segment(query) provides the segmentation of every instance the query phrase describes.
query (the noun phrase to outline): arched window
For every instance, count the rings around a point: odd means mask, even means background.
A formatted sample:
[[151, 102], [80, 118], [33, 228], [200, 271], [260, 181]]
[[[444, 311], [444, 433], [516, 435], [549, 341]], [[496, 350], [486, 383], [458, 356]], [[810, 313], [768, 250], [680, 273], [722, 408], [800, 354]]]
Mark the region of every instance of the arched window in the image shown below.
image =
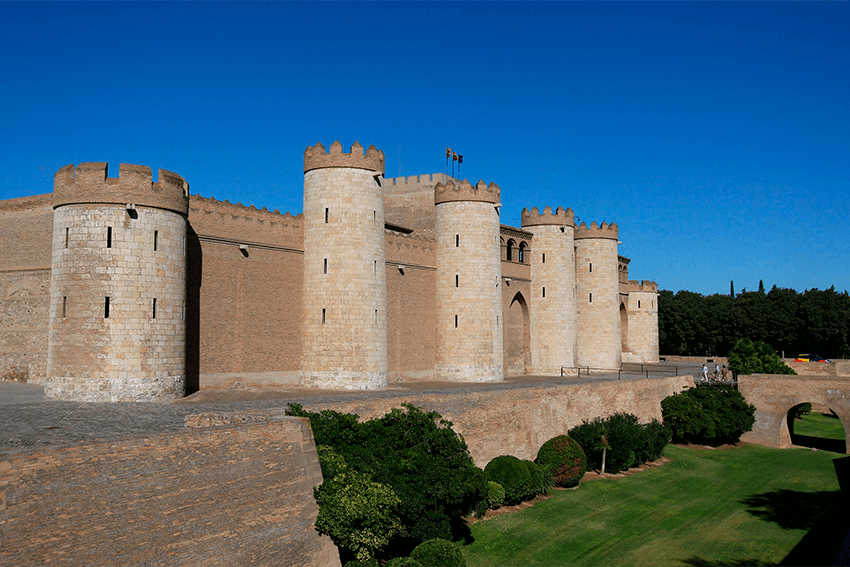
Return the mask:
[[516, 245], [515, 241], [513, 239], [509, 239], [507, 243], [506, 254], [506, 260], [509, 261], [513, 261], [513, 250]]
[[519, 263], [525, 263], [525, 251], [527, 247], [526, 243], [525, 242], [521, 242], [518, 249], [518, 259]]

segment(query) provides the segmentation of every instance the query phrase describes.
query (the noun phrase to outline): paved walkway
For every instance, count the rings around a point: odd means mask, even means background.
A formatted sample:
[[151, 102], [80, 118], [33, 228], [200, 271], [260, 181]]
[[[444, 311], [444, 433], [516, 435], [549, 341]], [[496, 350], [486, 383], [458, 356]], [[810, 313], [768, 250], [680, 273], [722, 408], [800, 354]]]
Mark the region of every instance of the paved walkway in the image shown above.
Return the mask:
[[[474, 391], [498, 389], [516, 389], [552, 385], [561, 385], [618, 380], [617, 373], [577, 378], [560, 378], [533, 376], [509, 378], [503, 383], [487, 384], [420, 382], [393, 384], [386, 390], [376, 392], [305, 389], [297, 387], [274, 389], [229, 389], [204, 390], [183, 399], [165, 403], [85, 403], [50, 400], [44, 394], [41, 386], [0, 381], [0, 454], [32, 447], [100, 440], [130, 435], [174, 431], [183, 428], [185, 415], [211, 411], [222, 412], [282, 408], [289, 403], [314, 403], [318, 397], [330, 403], [373, 397], [399, 397], [406, 393], [447, 393], [460, 390]], [[700, 367], [686, 368], [679, 364], [678, 375], [693, 374]], [[618, 379], [627, 380], [644, 379], [646, 375], [622, 374]], [[663, 374], [649, 374], [657, 378]]]

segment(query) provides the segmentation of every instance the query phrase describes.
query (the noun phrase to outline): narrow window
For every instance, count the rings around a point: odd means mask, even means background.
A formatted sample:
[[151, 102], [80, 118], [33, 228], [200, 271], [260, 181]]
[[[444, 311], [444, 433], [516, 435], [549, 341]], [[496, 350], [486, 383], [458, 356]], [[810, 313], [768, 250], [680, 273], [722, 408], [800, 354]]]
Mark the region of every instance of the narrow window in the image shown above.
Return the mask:
[[458, 315], [455, 315], [454, 318], [454, 323], [456, 329], [458, 326]]
[[153, 245], [153, 250], [157, 252], [158, 244], [158, 230], [154, 230]]
[[185, 320], [185, 300], [184, 300], [181, 305], [181, 320]]
[[376, 215], [376, 211], [373, 211], [373, 219], [376, 223], [377, 220]]
[[328, 273], [328, 260], [326, 257], [324, 260], [323, 271], [323, 273], [326, 274]]
[[638, 308], [642, 307], [641, 306], [641, 303], [639, 299], [638, 304]]
[[324, 307], [322, 310], [322, 324], [324, 325], [326, 321], [326, 310]]
[[185, 256], [186, 254], [186, 238], [184, 235], [182, 238], [182, 255]]
[[456, 234], [456, 247], [459, 247], [459, 234]]
[[152, 318], [155, 319], [156, 317], [156, 307], [157, 299], [155, 298], [153, 298], [152, 309]]
[[545, 298], [546, 294], [545, 296], [546, 291], [544, 286], [542, 289], [542, 297]]
[[62, 304], [62, 319], [66, 318], [67, 297], [63, 297]]
[[111, 249], [112, 245], [112, 227], [107, 227], [107, 242], [106, 247]]
[[499, 325], [499, 316], [497, 316], [497, 329]]
[[325, 223], [328, 223], [329, 221], [329, 209], [327, 208], [325, 208]]
[[106, 295], [105, 300], [104, 318], [109, 318], [110, 312], [110, 297]]
[[592, 263], [589, 263], [589, 272], [592, 273]]
[[69, 227], [66, 227], [65, 234], [64, 247], [66, 250], [69, 246]]
[[592, 303], [592, 293], [589, 293], [589, 303]]
[[456, 274], [455, 279], [455, 285], [457, 289], [459, 286], [459, 275]]
[[377, 260], [374, 260], [373, 263], [373, 273], [376, 274], [377, 272]]
[[546, 262], [546, 260], [545, 253], [542, 253], [542, 263], [545, 264]]
[[374, 313], [375, 319], [375, 323], [377, 326], [378, 320], [378, 310], [376, 309]]

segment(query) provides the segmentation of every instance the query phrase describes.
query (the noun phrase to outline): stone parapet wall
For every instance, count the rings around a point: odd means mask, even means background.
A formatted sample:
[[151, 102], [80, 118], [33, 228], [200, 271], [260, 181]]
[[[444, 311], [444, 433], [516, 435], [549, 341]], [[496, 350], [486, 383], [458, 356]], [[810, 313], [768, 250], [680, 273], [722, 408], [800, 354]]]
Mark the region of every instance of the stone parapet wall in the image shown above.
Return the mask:
[[202, 238], [214, 239], [223, 243], [229, 243], [234, 246], [245, 244], [249, 246], [249, 252], [252, 244], [303, 251], [303, 215], [282, 214], [277, 211], [270, 211], [248, 206], [191, 195], [188, 221], [195, 233]]
[[594, 417], [605, 417], [618, 412], [633, 413], [643, 422], [661, 419], [660, 400], [695, 384], [690, 376], [670, 377], [613, 381], [556, 383], [522, 387], [474, 388], [459, 388], [430, 392], [387, 393], [379, 397], [342, 401], [328, 401], [317, 398], [304, 401], [303, 406], [310, 411], [331, 410], [358, 414], [362, 420], [381, 416], [404, 403], [411, 403], [428, 411], [435, 411], [453, 423], [454, 430], [463, 435], [476, 465], [483, 467], [494, 457], [508, 453], [522, 459], [534, 459], [542, 443]]
[[412, 229], [416, 235], [433, 237], [435, 218], [434, 189], [437, 183], [460, 182], [445, 174], [436, 173], [432, 174], [383, 179], [383, 184], [385, 191], [385, 217], [388, 222]]
[[313, 527], [318, 511], [311, 489], [323, 481], [308, 420], [301, 418], [264, 419], [262, 423], [238, 422], [220, 427], [204, 427], [222, 422], [209, 417], [186, 420], [196, 427], [175, 432], [147, 434], [87, 443], [33, 448], [0, 455], [0, 564], [30, 567], [45, 565], [200, 566], [340, 566], [337, 550], [329, 538], [318, 534]]
[[67, 205], [56, 208], [54, 220], [49, 339], [46, 391], [49, 396], [61, 399], [85, 401], [146, 401], [183, 397], [185, 389], [186, 220], [182, 215], [154, 208], [138, 207], [135, 219], [122, 207], [103, 205]]
[[436, 379], [441, 380], [472, 382], [502, 381], [504, 376], [503, 333], [498, 215], [491, 202], [485, 201], [441, 201], [436, 208], [437, 262], [436, 304], [437, 334]]
[[0, 272], [0, 381], [18, 381], [39, 384], [44, 382], [46, 371], [50, 296], [50, 269]]

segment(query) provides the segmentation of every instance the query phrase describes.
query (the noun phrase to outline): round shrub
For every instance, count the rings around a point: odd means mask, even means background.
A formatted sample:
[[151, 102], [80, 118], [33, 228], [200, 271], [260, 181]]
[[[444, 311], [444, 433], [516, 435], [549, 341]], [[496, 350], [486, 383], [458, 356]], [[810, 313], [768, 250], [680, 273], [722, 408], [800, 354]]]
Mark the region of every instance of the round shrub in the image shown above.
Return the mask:
[[527, 465], [515, 456], [503, 455], [495, 458], [487, 464], [484, 471], [488, 479], [498, 483], [504, 488], [505, 494], [504, 504], [509, 505], [514, 505], [522, 502], [529, 490], [532, 480]]
[[422, 563], [410, 557], [400, 557], [389, 560], [384, 567], [423, 567]]
[[486, 501], [487, 509], [495, 509], [499, 507], [504, 503], [505, 497], [505, 491], [501, 484], [497, 482], [488, 480]]
[[578, 443], [566, 435], [560, 435], [549, 440], [541, 446], [535, 461], [539, 466], [551, 476], [556, 486], [565, 487], [572, 487], [577, 485], [587, 470], [587, 459], [584, 452]]
[[417, 561], [424, 567], [466, 567], [466, 562], [461, 551], [455, 544], [450, 541], [441, 539], [432, 539], [424, 542], [415, 548], [409, 557]]

